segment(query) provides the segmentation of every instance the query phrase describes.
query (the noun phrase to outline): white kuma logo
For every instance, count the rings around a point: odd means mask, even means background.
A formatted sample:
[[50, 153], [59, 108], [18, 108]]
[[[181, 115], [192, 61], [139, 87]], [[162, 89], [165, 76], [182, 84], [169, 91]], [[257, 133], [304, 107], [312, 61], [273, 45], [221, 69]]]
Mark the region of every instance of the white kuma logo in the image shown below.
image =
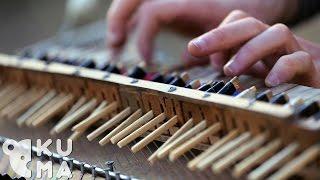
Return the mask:
[[[31, 154], [32, 148], [32, 144], [30, 139], [23, 140], [18, 142], [13, 140], [8, 139], [4, 143], [2, 148], [5, 154], [9, 156], [11, 168], [15, 171], [15, 173], [23, 177], [27, 178], [31, 178], [32, 176], [31, 170], [29, 170], [27, 165], [32, 159]], [[50, 179], [53, 176], [52, 171], [52, 162], [50, 161], [44, 163], [40, 161], [36, 161], [36, 168], [37, 172], [36, 177], [41, 178], [43, 172], [47, 171], [47, 175]], [[42, 153], [46, 154], [50, 156], [53, 154], [47, 148], [52, 144], [52, 140], [50, 138], [42, 144], [40, 139], [38, 139], [36, 144], [37, 144], [37, 154], [39, 157]], [[72, 140], [68, 139], [67, 143], [67, 147], [66, 152], [62, 150], [61, 140], [59, 138], [56, 142], [56, 149], [58, 154], [63, 157], [70, 155], [72, 151]], [[61, 164], [56, 176], [58, 178], [64, 177], [68, 178], [72, 178], [72, 174], [67, 164], [64, 160]]]

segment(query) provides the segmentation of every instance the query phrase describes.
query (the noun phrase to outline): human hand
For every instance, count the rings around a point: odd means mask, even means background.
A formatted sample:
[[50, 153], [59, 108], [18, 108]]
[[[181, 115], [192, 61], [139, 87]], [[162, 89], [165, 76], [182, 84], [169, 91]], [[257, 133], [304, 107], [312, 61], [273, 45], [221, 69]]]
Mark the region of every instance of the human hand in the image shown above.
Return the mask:
[[[197, 32], [201, 34], [217, 26], [229, 12], [235, 9], [240, 9], [250, 13], [252, 15], [268, 23], [274, 23], [280, 21], [285, 21], [291, 18], [294, 14], [295, 4], [296, 0], [270, 0], [268, 1], [262, 0], [194, 0], [114, 0], [107, 14], [108, 27], [107, 32], [108, 45], [113, 52], [117, 52], [126, 41], [129, 32], [133, 29], [137, 29], [137, 43], [138, 49], [143, 58], [149, 63], [152, 58], [153, 42], [156, 35], [163, 25], [176, 25], [186, 27], [184, 30], [196, 29]], [[288, 11], [289, 9], [293, 11]]]
[[210, 55], [211, 62], [216, 69], [223, 69], [224, 73], [229, 76], [234, 76], [242, 74], [254, 74], [262, 77], [266, 77], [265, 82], [267, 86], [275, 86], [287, 82], [293, 82], [309, 86], [320, 87], [320, 46], [313, 44], [294, 35], [286, 25], [282, 24], [277, 24], [270, 26], [255, 18], [251, 17], [247, 14], [241, 11], [233, 11], [225, 19], [219, 27], [210, 31], [191, 41], [188, 46], [190, 53], [195, 56], [206, 56]]

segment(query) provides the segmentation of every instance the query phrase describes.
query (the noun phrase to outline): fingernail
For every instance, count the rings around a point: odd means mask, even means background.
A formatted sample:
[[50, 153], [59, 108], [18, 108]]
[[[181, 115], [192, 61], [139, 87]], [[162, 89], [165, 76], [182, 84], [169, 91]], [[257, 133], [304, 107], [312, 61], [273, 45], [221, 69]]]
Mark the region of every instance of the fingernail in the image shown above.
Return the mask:
[[231, 61], [230, 61], [225, 65], [224, 70], [224, 71], [227, 76], [236, 75], [236, 70], [234, 66], [234, 63]]
[[205, 51], [204, 50], [206, 47], [206, 43], [204, 39], [205, 38], [198, 37], [200, 38], [197, 38], [191, 41], [191, 43], [201, 51]]
[[277, 76], [277, 75], [272, 74], [270, 75], [266, 78], [266, 85], [269, 86], [276, 86], [280, 84], [280, 81], [278, 77]]

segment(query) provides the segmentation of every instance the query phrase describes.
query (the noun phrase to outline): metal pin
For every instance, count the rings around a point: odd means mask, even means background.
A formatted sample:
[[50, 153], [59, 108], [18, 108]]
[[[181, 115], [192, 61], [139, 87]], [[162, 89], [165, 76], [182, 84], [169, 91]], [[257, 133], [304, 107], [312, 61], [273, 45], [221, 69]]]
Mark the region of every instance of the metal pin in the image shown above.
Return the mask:
[[80, 162], [80, 169], [82, 176], [85, 172], [84, 171], [84, 165], [85, 163], [84, 162]]
[[70, 158], [67, 160], [70, 170], [72, 171], [74, 169], [73, 164], [74, 166], [74, 158]]
[[115, 176], [116, 180], [121, 180], [120, 173], [121, 172], [115, 172]]
[[111, 177], [109, 173], [110, 169], [108, 168], [106, 169], [104, 169], [105, 177], [106, 180], [111, 180]]
[[52, 155], [52, 153], [49, 157], [49, 162], [50, 160], [53, 164], [54, 162]]
[[177, 90], [177, 88], [172, 86], [172, 87], [169, 88], [168, 92], [173, 92]]
[[63, 161], [64, 161], [62, 156], [59, 156], [59, 162], [61, 165]]
[[92, 166], [91, 167], [91, 173], [93, 178], [97, 177], [96, 176], [96, 166], [94, 165]]
[[131, 79], [133, 80], [129, 83], [134, 84], [136, 83], [140, 80], [137, 79]]
[[114, 171], [115, 170], [114, 161], [108, 161], [104, 164], [108, 167], [106, 168], [109, 168], [110, 171]]
[[110, 73], [108, 72], [106, 73], [105, 74], [103, 78], [104, 79], [108, 79], [110, 77]]

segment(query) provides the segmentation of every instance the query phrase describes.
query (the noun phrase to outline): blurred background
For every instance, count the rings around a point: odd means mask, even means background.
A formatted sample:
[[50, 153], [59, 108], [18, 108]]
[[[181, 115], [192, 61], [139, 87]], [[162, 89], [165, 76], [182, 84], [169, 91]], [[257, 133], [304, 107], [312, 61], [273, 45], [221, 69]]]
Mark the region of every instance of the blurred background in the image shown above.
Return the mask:
[[2, 25], [0, 29], [0, 53], [13, 53], [18, 49], [47, 38], [51, 37], [64, 28], [69, 28], [65, 26], [78, 26], [98, 20], [104, 19], [108, 7], [111, 2], [110, 0], [33, 0], [1, 0], [0, 11], [0, 21]]
[[[1, 0], [0, 13], [0, 21], [2, 25], [0, 29], [0, 53], [13, 53], [18, 49], [52, 36], [59, 32], [69, 28], [72, 26], [79, 26], [98, 20], [105, 18], [105, 14], [111, 1], [112, 0], [31, 0]], [[305, 38], [316, 42], [320, 42], [320, 15], [308, 21], [303, 23], [298, 26], [294, 27], [294, 31], [299, 35]]]

